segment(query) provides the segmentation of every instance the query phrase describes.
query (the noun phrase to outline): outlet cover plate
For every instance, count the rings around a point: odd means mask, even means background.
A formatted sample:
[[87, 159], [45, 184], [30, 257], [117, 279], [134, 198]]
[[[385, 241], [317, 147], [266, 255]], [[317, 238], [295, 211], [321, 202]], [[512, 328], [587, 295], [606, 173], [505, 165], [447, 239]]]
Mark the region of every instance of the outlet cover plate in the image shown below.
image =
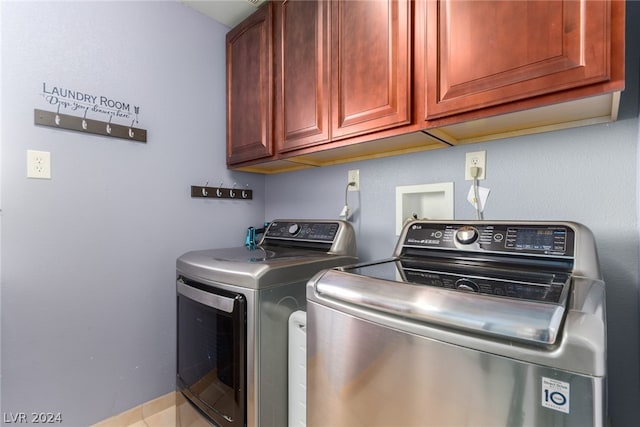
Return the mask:
[[360, 189], [359, 176], [359, 169], [354, 169], [356, 170], [349, 170], [348, 173], [348, 183], [352, 182], [356, 184], [355, 185], [349, 186], [348, 189], [350, 191], [359, 191]]
[[31, 150], [27, 150], [27, 178], [46, 179], [51, 179], [51, 159], [50, 152]]
[[470, 169], [472, 166], [476, 166], [480, 168], [480, 175], [478, 176], [478, 180], [484, 180], [486, 176], [485, 172], [486, 170], [486, 151], [478, 151], [474, 152], [467, 152], [465, 159], [465, 180], [474, 180], [470, 173]]

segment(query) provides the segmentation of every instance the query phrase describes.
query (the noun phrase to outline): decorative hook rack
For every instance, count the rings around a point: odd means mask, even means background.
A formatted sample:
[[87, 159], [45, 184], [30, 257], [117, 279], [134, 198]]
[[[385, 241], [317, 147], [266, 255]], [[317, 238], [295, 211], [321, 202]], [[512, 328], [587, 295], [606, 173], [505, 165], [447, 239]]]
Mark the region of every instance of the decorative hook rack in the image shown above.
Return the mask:
[[206, 186], [191, 186], [191, 197], [198, 198], [230, 199], [247, 200], [252, 200], [252, 190], [248, 189], [216, 187], [210, 187]]
[[86, 118], [86, 110], [83, 118], [79, 117], [60, 113], [34, 109], [34, 121], [36, 125], [40, 125], [69, 130], [111, 137], [119, 138], [146, 143], [147, 141], [147, 132], [145, 129], [135, 128], [131, 126], [112, 124], [110, 120], [107, 122], [89, 119]]

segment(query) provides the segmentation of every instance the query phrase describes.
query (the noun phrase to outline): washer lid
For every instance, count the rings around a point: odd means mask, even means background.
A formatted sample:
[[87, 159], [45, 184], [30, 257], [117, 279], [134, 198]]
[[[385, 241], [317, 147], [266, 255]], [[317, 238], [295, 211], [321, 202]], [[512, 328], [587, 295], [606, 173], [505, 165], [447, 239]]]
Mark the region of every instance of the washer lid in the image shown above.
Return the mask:
[[207, 282], [215, 282], [255, 289], [260, 289], [287, 283], [307, 280], [316, 273], [322, 270], [354, 263], [358, 258], [351, 256], [329, 254], [323, 251], [275, 246], [260, 246], [252, 250], [242, 247], [194, 251], [186, 253], [177, 259], [177, 269], [179, 274], [183, 274], [193, 279], [198, 279]]
[[[406, 269], [400, 260], [353, 266], [349, 268], [325, 272], [316, 282], [312, 294], [307, 294], [308, 299], [332, 300], [433, 325], [442, 326], [534, 345], [553, 346], [559, 339], [566, 308], [567, 293], [570, 286], [568, 275], [562, 276], [566, 283], [532, 283], [502, 278], [497, 275], [491, 278], [483, 277], [471, 277], [446, 271]], [[502, 294], [490, 292], [490, 286], [505, 290]]]

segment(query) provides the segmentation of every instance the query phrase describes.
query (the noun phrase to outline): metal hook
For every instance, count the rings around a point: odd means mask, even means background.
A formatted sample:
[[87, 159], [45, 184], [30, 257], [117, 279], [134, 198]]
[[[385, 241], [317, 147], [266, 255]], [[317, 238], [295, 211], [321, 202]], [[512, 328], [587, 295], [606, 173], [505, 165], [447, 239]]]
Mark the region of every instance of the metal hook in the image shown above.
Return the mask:
[[112, 129], [110, 125], [111, 121], [113, 116], [111, 116], [110, 115], [109, 120], [106, 126], [106, 131], [109, 135], [110, 133], [111, 135]]
[[60, 126], [61, 119], [59, 115], [60, 103], [58, 103], [57, 111], [55, 117], [55, 122], [56, 126]]
[[88, 107], [85, 111], [82, 122], [82, 126], [83, 130], [87, 130], [88, 125], [86, 119], [86, 113], [87, 115]]
[[[243, 189], [241, 193], [241, 197], [244, 199], [246, 199], [248, 197], [248, 193]], [[247, 189], [249, 185], [250, 184], [246, 184]]]
[[222, 193], [221, 188], [223, 184], [223, 182], [221, 182], [219, 186], [216, 190], [216, 194], [218, 198], [222, 197]]
[[136, 120], [133, 120], [129, 129], [128, 132], [129, 137], [132, 138], [134, 137], [134, 131], [132, 129], [133, 125], [135, 121]]
[[205, 185], [201, 190], [202, 195], [205, 197], [209, 196], [208, 195], [208, 190], [207, 192], [206, 188], [208, 185], [209, 181], [208, 180], [205, 184]]
[[230, 198], [235, 198], [236, 194], [233, 190], [236, 186], [236, 182], [235, 181], [232, 187], [229, 191], [229, 194]]

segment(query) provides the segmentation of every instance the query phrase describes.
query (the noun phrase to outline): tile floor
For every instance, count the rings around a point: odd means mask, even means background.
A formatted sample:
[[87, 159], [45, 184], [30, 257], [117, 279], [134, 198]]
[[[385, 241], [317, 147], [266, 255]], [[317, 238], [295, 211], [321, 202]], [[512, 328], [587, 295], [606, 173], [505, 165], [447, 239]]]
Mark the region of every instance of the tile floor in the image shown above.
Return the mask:
[[150, 401], [93, 425], [92, 427], [174, 427], [176, 423], [176, 397], [173, 392]]

